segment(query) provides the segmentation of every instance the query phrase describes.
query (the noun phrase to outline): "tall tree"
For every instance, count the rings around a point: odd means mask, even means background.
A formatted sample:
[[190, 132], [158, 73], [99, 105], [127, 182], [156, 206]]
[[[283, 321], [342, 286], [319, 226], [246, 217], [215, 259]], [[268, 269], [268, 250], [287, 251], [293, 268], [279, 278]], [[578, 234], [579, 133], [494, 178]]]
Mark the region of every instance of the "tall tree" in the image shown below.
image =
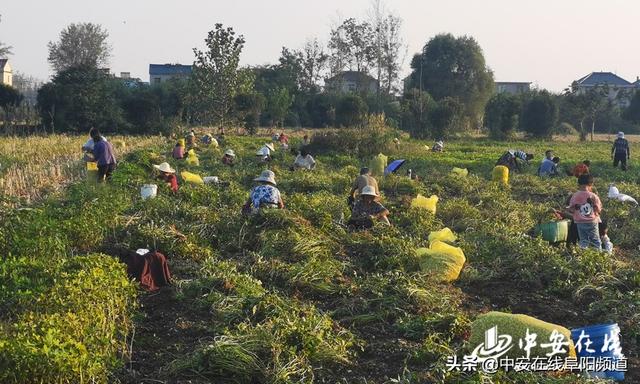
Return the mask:
[[245, 41], [242, 35], [237, 36], [232, 27], [224, 28], [222, 24], [217, 23], [214, 30], [209, 32], [205, 40], [206, 50], [204, 51], [194, 48], [195, 59], [192, 72], [194, 113], [201, 123], [216, 123], [222, 126], [226, 123], [229, 113], [233, 105], [233, 100], [239, 89], [240, 81], [238, 68], [240, 57]]
[[360, 22], [353, 18], [349, 18], [336, 28], [332, 29], [328, 46], [331, 51], [331, 70], [334, 75], [346, 69], [363, 73], [368, 73], [375, 61], [375, 51], [371, 43], [375, 40], [374, 31], [371, 24], [367, 22]]
[[18, 106], [22, 102], [22, 97], [18, 91], [14, 88], [10, 86], [4, 84], [0, 84], [0, 107], [4, 113], [3, 121], [4, 121], [5, 132], [9, 134], [9, 128], [11, 125], [13, 119], [11, 117], [12, 113]]
[[518, 125], [518, 121], [521, 109], [521, 104], [520, 99], [516, 96], [503, 93], [498, 93], [491, 98], [487, 104], [485, 109], [484, 122], [489, 131], [490, 137], [497, 139], [501, 139], [510, 138]]
[[90, 23], [72, 23], [60, 32], [59, 42], [48, 42], [49, 53], [48, 60], [53, 69], [57, 72], [61, 72], [72, 67], [83, 66], [88, 66], [97, 68], [108, 66], [109, 60], [111, 56], [111, 46], [107, 43], [108, 33], [101, 25]]
[[404, 57], [403, 51], [406, 47], [401, 33], [402, 23], [402, 18], [387, 11], [383, 0], [372, 0], [370, 12], [368, 19], [373, 28], [374, 40], [370, 42], [375, 62], [376, 70], [376, 76], [379, 81], [380, 91], [390, 94], [398, 90], [399, 71]]
[[293, 101], [293, 97], [286, 88], [279, 87], [269, 91], [266, 97], [267, 101], [266, 106], [266, 110], [271, 120], [274, 127], [282, 126], [283, 123], [289, 109]]
[[411, 65], [413, 71], [411, 75], [411, 82], [415, 87], [426, 91], [438, 100], [448, 97], [457, 99], [462, 103], [466, 116], [476, 124], [480, 124], [485, 105], [493, 93], [493, 74], [486, 65], [482, 50], [473, 37], [464, 36], [457, 38], [450, 34], [440, 34], [431, 39], [424, 47], [422, 53], [414, 56]]
[[633, 96], [629, 105], [623, 112], [623, 118], [628, 121], [638, 124], [640, 123], [640, 91], [636, 91], [636, 92]]
[[[10, 55], [12, 54], [11, 49], [13, 48], [1, 42], [0, 43], [0, 58], [5, 58]], [[1, 20], [1, 14], [0, 16], [0, 22]]]
[[302, 49], [296, 52], [300, 65], [301, 71], [299, 81], [300, 89], [305, 92], [310, 93], [316, 93], [319, 89], [319, 84], [328, 63], [329, 56], [324, 50], [323, 45], [316, 39], [306, 41]]
[[581, 141], [585, 141], [589, 133], [589, 125], [591, 132], [591, 139], [593, 142], [596, 121], [601, 112], [607, 109], [608, 105], [607, 99], [608, 89], [598, 87], [583, 93], [573, 92], [568, 92], [561, 96], [560, 103], [560, 107], [562, 119], [572, 124], [579, 132]]
[[541, 91], [534, 94], [524, 105], [521, 118], [521, 124], [523, 129], [532, 136], [539, 137], [550, 137], [552, 134], [558, 119], [558, 107], [554, 99], [550, 93], [546, 91]]

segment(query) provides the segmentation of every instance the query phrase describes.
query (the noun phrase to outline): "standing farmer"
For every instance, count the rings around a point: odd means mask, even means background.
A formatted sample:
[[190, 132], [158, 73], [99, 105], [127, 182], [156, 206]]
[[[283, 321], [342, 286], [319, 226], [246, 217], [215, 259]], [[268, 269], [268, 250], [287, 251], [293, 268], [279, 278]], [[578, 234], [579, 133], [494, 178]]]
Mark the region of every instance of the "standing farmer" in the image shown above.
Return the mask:
[[116, 166], [116, 160], [113, 148], [110, 142], [105, 140], [97, 129], [92, 129], [91, 134], [94, 143], [93, 154], [97, 163], [98, 171], [97, 179], [98, 183], [104, 182], [105, 180], [109, 181]]
[[627, 171], [627, 162], [630, 158], [630, 153], [628, 141], [625, 138], [624, 132], [619, 132], [615, 141], [612, 148], [613, 166], [617, 167], [619, 162], [623, 171]]

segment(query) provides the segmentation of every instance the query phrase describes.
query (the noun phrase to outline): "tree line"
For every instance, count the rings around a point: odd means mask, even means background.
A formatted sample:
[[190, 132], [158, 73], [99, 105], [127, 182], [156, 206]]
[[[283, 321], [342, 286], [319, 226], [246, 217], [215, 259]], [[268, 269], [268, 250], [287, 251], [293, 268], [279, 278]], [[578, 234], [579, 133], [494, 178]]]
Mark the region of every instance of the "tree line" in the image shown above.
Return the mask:
[[[17, 89], [0, 86], [0, 106], [4, 112], [5, 132], [12, 121], [30, 122], [38, 119], [47, 132], [84, 132], [90, 127], [129, 133], [168, 132], [181, 125], [242, 126], [252, 133], [258, 127], [348, 127], [366, 125], [370, 113], [384, 113], [388, 125], [408, 131], [416, 137], [444, 138], [472, 130], [486, 130], [493, 138], [508, 138], [520, 129], [534, 136], [549, 136], [554, 133], [579, 133], [582, 138], [595, 131], [636, 130], [640, 121], [640, 95], [635, 95], [626, 109], [607, 99], [598, 89], [582, 94], [573, 89], [557, 94], [536, 90], [520, 95], [496, 94], [494, 87], [494, 77], [476, 40], [472, 37], [441, 34], [432, 38], [411, 58], [409, 76], [401, 81], [400, 72], [406, 47], [402, 37], [402, 19], [381, 9], [379, 1], [375, 1], [368, 18], [346, 18], [331, 29], [327, 44], [311, 38], [299, 50], [283, 47], [277, 64], [241, 67], [240, 60], [246, 39], [232, 28], [218, 24], [206, 35], [203, 48], [193, 48], [194, 58], [191, 76], [153, 85], [114, 77], [100, 68], [108, 66], [111, 54], [107, 31], [99, 25], [88, 23], [71, 24], [62, 31], [57, 41], [48, 43], [48, 60], [55, 74], [45, 85], [23, 75], [18, 76]], [[335, 82], [346, 70], [375, 81], [375, 90], [366, 87], [346, 92]], [[5, 56], [10, 54], [10, 47], [0, 42], [0, 51]]]

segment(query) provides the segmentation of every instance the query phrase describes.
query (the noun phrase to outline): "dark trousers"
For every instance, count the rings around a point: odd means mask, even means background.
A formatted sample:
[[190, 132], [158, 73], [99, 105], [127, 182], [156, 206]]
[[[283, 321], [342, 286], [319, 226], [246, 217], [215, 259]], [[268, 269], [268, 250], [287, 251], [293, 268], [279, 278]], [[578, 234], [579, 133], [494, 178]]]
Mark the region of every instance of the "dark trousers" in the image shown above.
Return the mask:
[[110, 181], [111, 179], [112, 174], [115, 168], [115, 164], [106, 164], [104, 165], [98, 165], [97, 181], [100, 183], [104, 182], [105, 180]]
[[626, 171], [627, 169], [627, 157], [626, 153], [624, 154], [617, 154], [614, 156], [613, 165], [615, 167], [619, 166], [618, 165], [618, 163], [621, 163], [621, 167], [623, 171]]

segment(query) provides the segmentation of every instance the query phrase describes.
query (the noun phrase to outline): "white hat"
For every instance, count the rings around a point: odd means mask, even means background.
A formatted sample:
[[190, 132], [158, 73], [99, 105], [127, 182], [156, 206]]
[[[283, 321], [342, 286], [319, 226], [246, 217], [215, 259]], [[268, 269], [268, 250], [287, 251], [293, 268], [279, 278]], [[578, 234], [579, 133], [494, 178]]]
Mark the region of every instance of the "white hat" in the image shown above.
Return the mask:
[[363, 188], [361, 193], [359, 194], [362, 196], [373, 196], [377, 197], [378, 195], [376, 192], [374, 187], [368, 185]]
[[624, 132], [620, 131], [620, 133], [619, 131], [617, 135], [618, 137], [619, 138], [624, 138], [625, 135]]
[[260, 176], [254, 179], [254, 181], [265, 182], [269, 183], [273, 185], [277, 185], [275, 179], [275, 173], [270, 170], [266, 170], [262, 172]]
[[175, 170], [166, 162], [165, 162], [158, 165], [153, 165], [154, 168], [162, 172], [171, 173], [175, 173]]
[[231, 149], [227, 149], [224, 153], [224, 155], [234, 157], [236, 156], [233, 150]]

